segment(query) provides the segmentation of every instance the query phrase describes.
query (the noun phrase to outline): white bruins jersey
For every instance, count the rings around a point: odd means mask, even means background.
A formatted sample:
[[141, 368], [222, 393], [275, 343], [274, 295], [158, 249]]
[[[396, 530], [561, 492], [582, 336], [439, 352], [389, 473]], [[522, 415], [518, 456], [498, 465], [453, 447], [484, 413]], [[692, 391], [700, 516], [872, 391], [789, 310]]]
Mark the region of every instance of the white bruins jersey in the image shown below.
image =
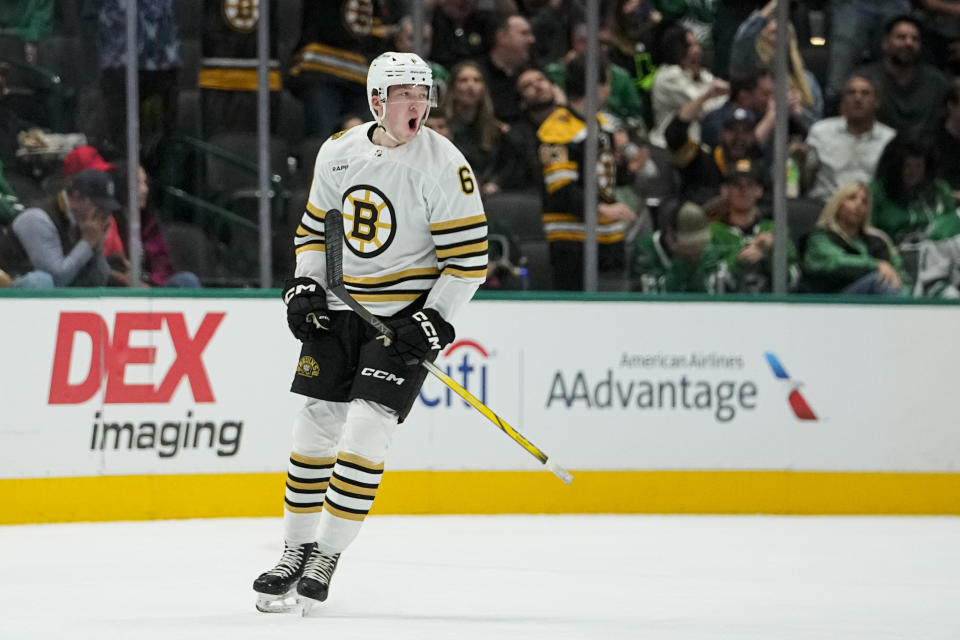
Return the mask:
[[[378, 316], [392, 315], [429, 291], [425, 306], [436, 309], [448, 321], [485, 280], [487, 265], [487, 225], [476, 179], [464, 156], [450, 141], [426, 127], [408, 143], [392, 148], [375, 145], [367, 135], [375, 123], [369, 122], [331, 136], [318, 152], [306, 209], [296, 233], [297, 276], [313, 277], [326, 287], [324, 221], [327, 210], [338, 209], [343, 213], [344, 233], [343, 270], [345, 284], [352, 297]], [[328, 302], [332, 310], [348, 308], [329, 293]]]

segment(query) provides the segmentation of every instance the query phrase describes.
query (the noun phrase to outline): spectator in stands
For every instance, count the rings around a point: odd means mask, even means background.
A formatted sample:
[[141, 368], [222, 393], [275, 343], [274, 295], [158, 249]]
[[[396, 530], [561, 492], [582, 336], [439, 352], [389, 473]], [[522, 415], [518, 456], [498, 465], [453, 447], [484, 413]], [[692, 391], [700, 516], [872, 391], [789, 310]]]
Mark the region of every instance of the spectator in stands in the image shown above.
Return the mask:
[[465, 61], [456, 65], [451, 72], [451, 84], [439, 107], [440, 113], [446, 117], [455, 144], [467, 159], [480, 183], [480, 190], [483, 195], [488, 195], [500, 190], [502, 184], [516, 169], [521, 160], [511, 149], [505, 148], [508, 127], [495, 117], [492, 100], [479, 65], [471, 61]]
[[10, 224], [17, 215], [23, 210], [23, 206], [20, 202], [18, 197], [14, 189], [7, 180], [4, 174], [3, 162], [0, 162], [0, 225]]
[[[170, 249], [163, 233], [159, 211], [149, 198], [150, 192], [148, 176], [142, 165], [138, 170], [138, 198], [137, 205], [140, 211], [140, 233], [142, 252], [141, 277], [145, 286], [184, 288], [198, 288], [202, 286], [198, 277], [190, 271], [175, 271], [170, 256]], [[124, 207], [115, 214], [118, 219], [118, 225], [122, 241], [123, 263], [129, 269], [129, 223], [127, 215], [130, 207]], [[127, 176], [120, 170], [117, 183], [126, 186]]]
[[12, 228], [34, 270], [48, 273], [56, 287], [73, 286], [99, 287], [106, 286], [110, 271], [103, 249], [111, 215], [120, 209], [113, 182], [108, 174], [94, 170], [84, 170], [71, 177], [65, 189], [40, 206], [27, 209], [14, 220]]
[[[737, 31], [732, 48], [730, 68], [731, 72], [753, 68], [763, 68], [772, 72], [775, 62], [777, 23], [774, 17], [778, 0], [771, 0], [763, 8], [753, 12]], [[815, 76], [806, 69], [798, 47], [796, 34], [792, 25], [788, 25], [790, 37], [788, 69], [790, 121], [792, 130], [804, 138], [812, 125], [823, 116], [824, 108], [822, 90]]]
[[[139, 0], [137, 13], [138, 27], [138, 73], [141, 160], [152, 169], [159, 167], [161, 146], [173, 132], [176, 122], [181, 62], [180, 41], [177, 21], [172, 0]], [[109, 155], [121, 155], [126, 145], [125, 128], [119, 124], [126, 121], [126, 12], [127, 0], [101, 0], [98, 18], [98, 46], [101, 75], [100, 82], [106, 121], [106, 135], [104, 144]]]
[[916, 242], [926, 229], [938, 216], [955, 210], [957, 205], [949, 185], [938, 177], [938, 161], [931, 140], [927, 137], [902, 132], [890, 142], [884, 150], [879, 160], [874, 180], [870, 183], [871, 217], [874, 225], [888, 235], [897, 247], [906, 242]]
[[950, 211], [938, 217], [928, 229], [920, 246], [919, 259], [919, 270], [913, 295], [955, 299], [960, 298], [960, 211]]
[[429, 114], [425, 122], [425, 126], [434, 130], [438, 133], [452, 142], [453, 139], [446, 116], [441, 113], [438, 109], [433, 109]]
[[518, 0], [519, 11], [528, 18], [535, 39], [533, 59], [536, 64], [542, 65], [559, 58], [572, 47], [571, 36], [573, 25], [585, 21], [585, 12], [582, 0]]
[[881, 56], [880, 43], [885, 32], [887, 22], [893, 18], [910, 13], [911, 7], [911, 0], [830, 0], [829, 5], [830, 14], [829, 57], [828, 77], [826, 85], [825, 98], [829, 109], [835, 107], [840, 99], [846, 82], [852, 70], [867, 60], [876, 60]]
[[898, 131], [919, 130], [929, 132], [935, 128], [938, 111], [936, 107], [942, 104], [949, 90], [947, 79], [943, 73], [921, 61], [921, 27], [917, 20], [907, 14], [893, 18], [887, 23], [885, 35], [882, 42], [883, 56], [881, 61], [862, 67], [856, 73], [870, 79], [879, 91], [881, 102], [877, 119]]
[[[405, 14], [398, 22], [394, 31], [391, 51], [416, 53], [414, 49], [414, 24], [411, 16]], [[441, 65], [431, 60], [425, 60], [432, 70], [433, 85], [439, 97], [444, 95], [449, 83], [449, 72]], [[432, 32], [432, 27], [430, 23], [423, 23], [422, 44], [423, 51], [431, 50]]]
[[[586, 65], [584, 57], [576, 57], [568, 63], [566, 73], [567, 94], [569, 106], [556, 108], [538, 129], [544, 186], [543, 215], [545, 233], [550, 246], [550, 257], [553, 268], [555, 289], [582, 290], [584, 285], [583, 272], [584, 211], [583, 192], [584, 171], [597, 171], [597, 207], [598, 267], [602, 287], [618, 289], [624, 287], [624, 237], [629, 225], [636, 219], [636, 213], [623, 203], [616, 201], [614, 193], [618, 176], [612, 140], [613, 131], [606, 119], [599, 115], [598, 166], [584, 166], [584, 141], [587, 124], [583, 116], [586, 92]], [[601, 81], [596, 89], [598, 104], [602, 105], [610, 92], [609, 75], [606, 61], [601, 59], [598, 70]]]
[[693, 32], [680, 25], [674, 25], [667, 29], [660, 40], [663, 63], [656, 72], [651, 93], [654, 125], [650, 133], [650, 142], [658, 146], [666, 146], [665, 130], [680, 109], [699, 97], [706, 95], [700, 104], [700, 111], [694, 114], [686, 113], [689, 120], [688, 137], [697, 142], [701, 140], [699, 122], [704, 114], [720, 107], [724, 103], [729, 87], [725, 81], [716, 78], [706, 69], [702, 67], [702, 49]]
[[[645, 109], [631, 72], [610, 62], [611, 92], [606, 104], [609, 113], [624, 121], [627, 128], [642, 135], [646, 136]], [[586, 25], [582, 22], [574, 25], [571, 36], [572, 48], [559, 59], [547, 65], [546, 72], [552, 83], [561, 88], [565, 86], [565, 66], [568, 61], [579, 55], [585, 55], [587, 47], [587, 38]], [[600, 46], [605, 51], [608, 47]]]
[[[774, 232], [774, 223], [759, 205], [764, 190], [757, 167], [747, 159], [738, 160], [723, 178], [717, 216], [711, 224], [711, 241], [727, 265], [733, 291], [753, 293], [766, 292], [772, 289]], [[796, 251], [791, 241], [787, 246], [788, 262], [788, 285], [792, 288], [800, 275], [796, 263]]]
[[801, 259], [802, 271], [801, 291], [811, 293], [894, 294], [903, 291], [903, 278], [900, 258], [888, 236], [870, 224], [869, 191], [867, 185], [855, 183], [843, 186], [834, 193], [824, 208], [817, 223], [817, 228], [804, 240]]
[[[234, 11], [228, 11], [221, 0], [193, 0], [203, 2], [203, 14], [200, 67], [197, 80], [201, 98], [201, 129], [205, 138], [227, 133], [256, 133], [258, 125], [258, 31], [259, 13], [253, 5], [237, 4]], [[270, 95], [271, 130], [275, 132], [280, 119], [282, 82], [278, 59], [278, 31], [277, 0], [270, 0], [270, 25], [268, 30], [270, 42], [268, 84]]]
[[[616, 0], [610, 4], [610, 10], [606, 20], [607, 26], [605, 37], [610, 46], [609, 55], [612, 63], [631, 72], [635, 83], [642, 91], [644, 100], [649, 103], [649, 95], [656, 72], [656, 68], [652, 53], [656, 50], [655, 33], [662, 19], [662, 14], [655, 10], [653, 0]], [[644, 115], [648, 125], [652, 122], [652, 115], [648, 113]]]
[[660, 230], [638, 237], [635, 243], [631, 268], [631, 290], [649, 293], [679, 292], [690, 293], [722, 293], [726, 288], [727, 268], [717, 247], [711, 244], [710, 222], [700, 205], [687, 201], [677, 209], [667, 212]]
[[[187, 272], [173, 273], [168, 246], [162, 232], [159, 215], [154, 206], [148, 206], [149, 186], [145, 169], [141, 166], [138, 173], [140, 218], [140, 233], [143, 260], [141, 272], [145, 286], [200, 287], [199, 281], [194, 274]], [[103, 243], [103, 251], [111, 270], [107, 285], [112, 286], [130, 286], [129, 271], [129, 222], [126, 214], [127, 208], [123, 207], [111, 215], [109, 222], [110, 227]], [[103, 172], [110, 176], [116, 192], [126, 194], [127, 178], [124, 171], [116, 165], [105, 161], [93, 146], [82, 146], [73, 150], [64, 160], [63, 173], [67, 179], [85, 170], [94, 170]]]
[[942, 69], [949, 68], [950, 63], [956, 61], [956, 52], [950, 51], [960, 39], [960, 3], [955, 0], [916, 0], [915, 4], [919, 5], [924, 11], [924, 37], [928, 39], [930, 52], [932, 52], [935, 65]]
[[719, 144], [712, 148], [701, 146], [689, 138], [687, 131], [690, 122], [700, 110], [703, 100], [712, 95], [722, 95], [726, 90], [725, 85], [718, 83], [695, 100], [682, 107], [666, 130], [667, 147], [674, 152], [674, 162], [680, 174], [681, 192], [684, 198], [702, 204], [718, 194], [722, 176], [740, 160], [747, 159], [756, 164], [758, 175], [764, 175], [761, 149], [757, 145], [754, 131], [756, 120], [752, 113], [744, 109], [734, 109], [727, 117], [721, 130]]
[[701, 123], [701, 141], [708, 146], [716, 146], [719, 142], [719, 138], [723, 123], [734, 109], [743, 108], [750, 112], [758, 122], [755, 133], [758, 144], [762, 147], [770, 140], [773, 128], [770, 118], [764, 117], [775, 112], [771, 110], [774, 94], [774, 84], [769, 70], [756, 68], [731, 74], [729, 100], [720, 107], [706, 114]]
[[508, 123], [521, 117], [519, 102], [515, 89], [517, 75], [529, 65], [534, 38], [530, 25], [526, 18], [518, 14], [501, 16], [493, 32], [492, 47], [480, 64], [490, 94], [493, 100], [494, 112], [497, 118]]
[[491, 46], [489, 40], [496, 22], [495, 14], [491, 11], [478, 9], [476, 0], [440, 0], [433, 12], [431, 21], [433, 36], [429, 59], [448, 69], [461, 61], [469, 59], [480, 60]]
[[547, 76], [543, 71], [531, 67], [518, 74], [516, 91], [518, 95], [522, 117], [510, 124], [507, 134], [510, 146], [522, 157], [522, 163], [510, 188], [539, 190], [542, 180], [537, 132], [540, 126], [558, 105], [566, 104], [566, 96]]
[[0, 4], [0, 31], [12, 33], [23, 41], [23, 60], [29, 64], [37, 64], [38, 44], [45, 37], [51, 35], [53, 28], [54, 0], [8, 0]]
[[826, 201], [841, 185], [857, 182], [868, 183], [873, 179], [877, 164], [883, 150], [896, 134], [893, 129], [877, 121], [879, 98], [876, 88], [867, 78], [855, 75], [848, 79], [844, 87], [839, 116], [824, 119], [814, 124], [806, 138], [807, 164], [804, 171], [812, 177], [813, 185], [808, 194], [810, 198]]
[[366, 117], [369, 113], [366, 91], [367, 56], [373, 57], [380, 52], [379, 40], [373, 31], [374, 11], [373, 2], [354, 2], [350, 0], [306, 0], [303, 5], [302, 29], [290, 72], [290, 90], [304, 103], [305, 135], [310, 136], [328, 136], [336, 132], [337, 123], [346, 115]]
[[951, 83], [945, 102], [942, 122], [933, 139], [935, 147], [939, 157], [939, 177], [943, 179], [951, 186], [955, 199], [960, 199], [960, 79], [954, 79]]

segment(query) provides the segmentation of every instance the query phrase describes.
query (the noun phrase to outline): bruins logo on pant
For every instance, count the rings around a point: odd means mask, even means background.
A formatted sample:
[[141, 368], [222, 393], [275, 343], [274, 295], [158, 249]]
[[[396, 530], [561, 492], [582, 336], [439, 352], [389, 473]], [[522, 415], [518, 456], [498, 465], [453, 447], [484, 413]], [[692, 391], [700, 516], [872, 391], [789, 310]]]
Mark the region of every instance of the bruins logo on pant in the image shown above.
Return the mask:
[[317, 362], [313, 357], [307, 356], [302, 356], [299, 361], [297, 367], [296, 375], [307, 377], [316, 377], [319, 373], [319, 367]]
[[396, 234], [396, 218], [393, 205], [381, 190], [369, 185], [355, 185], [346, 190], [343, 197], [343, 214], [346, 245], [355, 255], [364, 258], [374, 257], [382, 253], [392, 242]]

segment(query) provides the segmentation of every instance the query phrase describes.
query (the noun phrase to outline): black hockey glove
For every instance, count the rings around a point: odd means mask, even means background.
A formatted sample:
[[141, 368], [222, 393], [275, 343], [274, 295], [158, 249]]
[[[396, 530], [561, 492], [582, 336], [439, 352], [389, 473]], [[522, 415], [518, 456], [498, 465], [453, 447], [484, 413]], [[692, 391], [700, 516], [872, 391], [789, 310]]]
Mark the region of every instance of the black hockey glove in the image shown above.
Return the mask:
[[409, 316], [396, 317], [385, 320], [386, 324], [392, 328], [395, 334], [393, 340], [386, 347], [391, 356], [410, 366], [419, 364], [432, 353], [438, 353], [455, 339], [455, 331], [453, 326], [442, 318], [435, 309], [421, 309]]
[[328, 331], [331, 326], [325, 290], [311, 278], [299, 277], [286, 280], [282, 296], [287, 308], [287, 320], [290, 330], [297, 339], [303, 342], [312, 341], [319, 331]]

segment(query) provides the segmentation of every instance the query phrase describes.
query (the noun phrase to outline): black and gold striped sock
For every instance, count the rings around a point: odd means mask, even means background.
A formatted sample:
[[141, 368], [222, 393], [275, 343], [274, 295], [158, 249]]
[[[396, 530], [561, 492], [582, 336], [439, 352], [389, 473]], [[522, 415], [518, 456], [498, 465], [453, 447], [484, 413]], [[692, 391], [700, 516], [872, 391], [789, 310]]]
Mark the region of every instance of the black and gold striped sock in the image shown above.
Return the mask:
[[319, 458], [306, 456], [292, 452], [289, 461], [285, 497], [285, 510], [301, 514], [318, 513], [322, 510], [325, 495], [327, 491], [336, 458]]
[[339, 452], [329, 483], [324, 509], [332, 515], [336, 517], [359, 522], [365, 518], [371, 507], [381, 480], [384, 466], [383, 462], [375, 463], [356, 455], [344, 452]]

